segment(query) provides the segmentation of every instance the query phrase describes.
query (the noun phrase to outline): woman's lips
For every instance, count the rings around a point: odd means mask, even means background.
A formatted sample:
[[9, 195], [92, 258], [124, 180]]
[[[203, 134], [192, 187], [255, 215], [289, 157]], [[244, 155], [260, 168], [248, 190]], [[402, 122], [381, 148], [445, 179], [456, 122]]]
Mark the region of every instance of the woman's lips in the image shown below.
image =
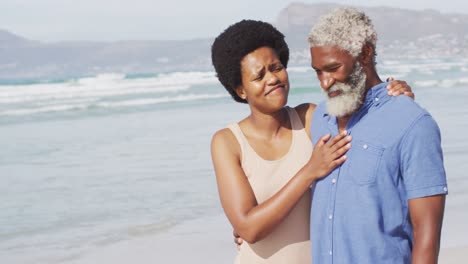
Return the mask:
[[265, 95], [280, 93], [282, 93], [283, 92], [285, 87], [283, 86], [285, 85], [280, 85], [276, 86], [267, 92]]

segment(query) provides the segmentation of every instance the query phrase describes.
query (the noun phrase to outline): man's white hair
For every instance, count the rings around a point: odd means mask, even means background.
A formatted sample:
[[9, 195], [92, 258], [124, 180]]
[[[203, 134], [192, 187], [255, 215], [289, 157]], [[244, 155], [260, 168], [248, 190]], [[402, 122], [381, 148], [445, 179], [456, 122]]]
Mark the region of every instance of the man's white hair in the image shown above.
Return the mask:
[[337, 46], [350, 53], [353, 57], [357, 57], [361, 52], [364, 45], [371, 44], [375, 51], [377, 38], [377, 34], [369, 17], [364, 13], [354, 8], [346, 7], [336, 9], [326, 15], [322, 16], [309, 33], [309, 41], [310, 47], [321, 46]]

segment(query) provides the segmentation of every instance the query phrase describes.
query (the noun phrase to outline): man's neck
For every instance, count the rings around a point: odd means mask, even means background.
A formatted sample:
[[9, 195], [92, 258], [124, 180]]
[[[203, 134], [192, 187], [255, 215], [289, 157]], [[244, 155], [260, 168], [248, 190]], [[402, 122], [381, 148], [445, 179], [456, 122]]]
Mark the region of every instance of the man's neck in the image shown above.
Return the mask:
[[381, 83], [382, 83], [382, 81], [378, 75], [376, 71], [375, 67], [371, 67], [364, 70], [366, 75], [366, 93], [373, 87]]
[[352, 115], [347, 116], [338, 118], [337, 117], [337, 121], [338, 129], [340, 133], [344, 130], [345, 130], [350, 119]]

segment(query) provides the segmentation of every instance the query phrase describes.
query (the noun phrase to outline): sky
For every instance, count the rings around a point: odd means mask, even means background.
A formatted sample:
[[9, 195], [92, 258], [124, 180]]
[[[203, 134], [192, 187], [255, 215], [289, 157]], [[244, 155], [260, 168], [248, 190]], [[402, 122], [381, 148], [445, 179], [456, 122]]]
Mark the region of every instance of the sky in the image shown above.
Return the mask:
[[[254, 19], [275, 22], [280, 11], [293, 1], [285, 0], [232, 0], [228, 1], [220, 0], [144, 0], [0, 0], [0, 29], [6, 30], [29, 39], [46, 42], [67, 41], [107, 41], [130, 40], [175, 40], [214, 37], [229, 25], [243, 19]], [[297, 2], [309, 3], [330, 2], [350, 5], [369, 6], [388, 6], [415, 10], [434, 9], [444, 13], [461, 13], [468, 14], [468, 1], [464, 0], [353, 0], [336, 0], [332, 1], [322, 0], [298, 0]]]

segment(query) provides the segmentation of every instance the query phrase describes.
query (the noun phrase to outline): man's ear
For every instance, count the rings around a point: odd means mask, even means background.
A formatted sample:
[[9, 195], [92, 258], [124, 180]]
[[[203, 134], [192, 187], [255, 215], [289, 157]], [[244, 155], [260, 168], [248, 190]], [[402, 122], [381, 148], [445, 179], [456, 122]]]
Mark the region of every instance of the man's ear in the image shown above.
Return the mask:
[[362, 48], [361, 53], [359, 57], [359, 62], [360, 60], [361, 65], [374, 65], [375, 50], [373, 46], [371, 44], [367, 43]]
[[245, 100], [247, 100], [247, 95], [245, 91], [243, 86], [241, 85], [239, 85], [239, 86], [235, 88], [235, 91], [239, 97]]

